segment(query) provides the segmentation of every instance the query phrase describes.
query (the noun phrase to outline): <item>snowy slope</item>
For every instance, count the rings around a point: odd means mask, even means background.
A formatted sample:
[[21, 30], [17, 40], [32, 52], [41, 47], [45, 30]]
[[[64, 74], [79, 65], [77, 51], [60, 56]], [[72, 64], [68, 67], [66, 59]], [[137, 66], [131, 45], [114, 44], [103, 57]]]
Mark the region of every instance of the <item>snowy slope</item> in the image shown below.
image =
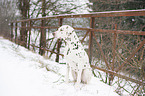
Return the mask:
[[[0, 37], [0, 96], [118, 96], [114, 91], [113, 93], [113, 88], [101, 82], [97, 79], [93, 77], [89, 85], [81, 85], [81, 89], [79, 90], [74, 87], [74, 83], [65, 84], [64, 80], [65, 70], [65, 65], [61, 65], [57, 63], [44, 58], [39, 55], [28, 50], [11, 42]], [[46, 70], [45, 66], [47, 66], [47, 67], [50, 71]]]

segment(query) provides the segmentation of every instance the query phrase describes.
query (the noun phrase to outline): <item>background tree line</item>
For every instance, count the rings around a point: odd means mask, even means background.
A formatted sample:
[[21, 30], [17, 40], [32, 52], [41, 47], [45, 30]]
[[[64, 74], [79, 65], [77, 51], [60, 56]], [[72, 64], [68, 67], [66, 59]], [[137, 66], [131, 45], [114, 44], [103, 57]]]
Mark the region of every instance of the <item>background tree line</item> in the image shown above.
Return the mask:
[[[70, 0], [52, 0], [1, 0], [0, 3], [0, 35], [7, 37], [11, 36], [10, 35], [10, 26], [9, 22], [16, 20], [32, 18], [43, 17], [53, 15], [66, 14], [76, 13], [75, 9], [81, 9], [85, 7], [82, 7], [87, 5], [85, 3], [79, 4], [77, 4]], [[24, 37], [20, 39], [22, 40], [26, 39]], [[22, 24], [22, 26], [25, 26], [25, 24]]]
[[[145, 0], [88, 0], [93, 4], [89, 5], [88, 6], [92, 9], [93, 13], [94, 11], [96, 12], [105, 11], [109, 11], [124, 10], [134, 10], [141, 9], [145, 9]], [[120, 27], [122, 30], [122, 28], [132, 30], [140, 30], [144, 31], [145, 20], [145, 16], [140, 16], [136, 17], [132, 16], [130, 17], [120, 18], [122, 19], [121, 22], [122, 23]], [[116, 19], [116, 23], [117, 25], [117, 20], [118, 22], [119, 21], [119, 17], [118, 20]]]
[[[0, 27], [0, 35], [3, 35], [8, 36], [9, 34], [10, 27], [8, 23], [13, 20], [14, 20], [19, 17], [21, 19], [34, 18], [47, 16], [54, 15], [62, 14], [81, 13], [81, 10], [80, 12], [76, 12], [76, 10], [79, 10], [83, 8], [82, 6], [85, 6], [84, 9], [88, 9], [86, 7], [86, 3], [91, 10], [91, 11], [89, 9], [89, 12], [108, 11], [125, 10], [132, 10], [141, 9], [145, 9], [145, 0], [88, 0], [88, 2], [83, 2], [83, 3], [79, 5], [73, 2], [74, 0], [34, 0], [1, 0], [0, 3], [0, 22], [1, 20]], [[127, 17], [123, 18], [124, 20], [122, 20], [122, 25], [124, 24], [124, 21], [127, 22], [128, 25], [122, 26], [125, 27], [127, 29], [141, 30], [144, 30], [145, 21], [145, 17], [144, 16], [141, 16], [137, 17]]]
[[16, 10], [15, 11], [16, 4], [15, 0], [0, 0], [0, 35], [7, 37], [11, 36], [10, 35], [10, 28], [9, 24], [10, 26], [9, 22], [11, 22], [11, 20], [15, 20], [13, 19], [17, 16], [15, 16]]

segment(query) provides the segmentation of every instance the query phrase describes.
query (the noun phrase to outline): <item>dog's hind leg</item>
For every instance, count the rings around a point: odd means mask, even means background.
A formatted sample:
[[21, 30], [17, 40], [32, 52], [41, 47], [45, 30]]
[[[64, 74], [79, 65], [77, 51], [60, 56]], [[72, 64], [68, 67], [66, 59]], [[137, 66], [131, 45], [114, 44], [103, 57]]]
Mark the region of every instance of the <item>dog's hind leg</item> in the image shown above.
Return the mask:
[[89, 67], [89, 69], [83, 69], [81, 79], [82, 83], [88, 84], [91, 79], [92, 75], [92, 71]]

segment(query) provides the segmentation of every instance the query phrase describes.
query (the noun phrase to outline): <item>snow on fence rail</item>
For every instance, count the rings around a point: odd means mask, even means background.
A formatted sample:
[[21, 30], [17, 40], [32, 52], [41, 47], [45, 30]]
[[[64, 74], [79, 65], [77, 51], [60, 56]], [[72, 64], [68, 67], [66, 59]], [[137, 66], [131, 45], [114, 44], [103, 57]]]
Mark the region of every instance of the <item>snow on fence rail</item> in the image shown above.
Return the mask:
[[[87, 28], [73, 27], [77, 30], [81, 30], [86, 31], [81, 41], [82, 43], [88, 35], [89, 41], [87, 45], [88, 45], [88, 53], [90, 62], [93, 69], [97, 69], [102, 71], [106, 73], [108, 80], [104, 81], [105, 83], [109, 82], [110, 85], [112, 83], [111, 82], [115, 81], [115, 76], [119, 77], [117, 78], [122, 78], [128, 81], [128, 80], [132, 82], [136, 83], [136, 85], [130, 87], [133, 87], [132, 91], [126, 91], [130, 94], [143, 94], [145, 89], [144, 88], [145, 84], [144, 79], [145, 81], [145, 58], [144, 60], [145, 54], [145, 38], [142, 36], [145, 36], [145, 32], [144, 31], [140, 31], [120, 30], [118, 28], [120, 23], [116, 24], [113, 23], [109, 25], [113, 28], [109, 29], [102, 29], [96, 28], [97, 24], [95, 23], [97, 22], [109, 17], [105, 23], [109, 22], [111, 17], [112, 22], [116, 21], [115, 23], [119, 20], [122, 21], [117, 17], [139, 16], [145, 16], [145, 9], [140, 9], [142, 10], [132, 10], [116, 11], [98, 12], [87, 14], [64, 15], [50, 16], [42, 18], [38, 18], [22, 20], [11, 22], [11, 40], [13, 40], [17, 43], [29, 49], [34, 48], [39, 48], [39, 54], [44, 55], [49, 55], [45, 53], [50, 51], [49, 57], [53, 56], [52, 55], [52, 54], [56, 54], [56, 61], [59, 62], [59, 57], [64, 55], [60, 53], [60, 49], [62, 45], [62, 41], [61, 40], [57, 40], [57, 42], [53, 42], [53, 38], [49, 38], [46, 34], [48, 32], [49, 34], [49, 29], [56, 29], [60, 26], [63, 25], [65, 19], [74, 18], [72, 19], [81, 18], [86, 18], [90, 21], [89, 28]], [[39, 33], [41, 34], [40, 37], [39, 46], [31, 43], [31, 41], [32, 29], [38, 29]], [[55, 25], [57, 26], [50, 26], [47, 22], [47, 21], [52, 20], [56, 19], [55, 20], [57, 19], [58, 24]], [[123, 90], [128, 90], [123, 87], [124, 86], [118, 85], [119, 87], [125, 89]], [[134, 74], [138, 74], [139, 74], [139, 78]], [[128, 72], [128, 76], [125, 75], [126, 72]], [[49, 43], [46, 43], [48, 39]], [[51, 49], [50, 46], [54, 46]], [[101, 74], [97, 76], [101, 77]], [[133, 74], [132, 74], [133, 71], [135, 73]], [[48, 31], [45, 30], [48, 29]], [[37, 24], [34, 23], [36, 22]]]

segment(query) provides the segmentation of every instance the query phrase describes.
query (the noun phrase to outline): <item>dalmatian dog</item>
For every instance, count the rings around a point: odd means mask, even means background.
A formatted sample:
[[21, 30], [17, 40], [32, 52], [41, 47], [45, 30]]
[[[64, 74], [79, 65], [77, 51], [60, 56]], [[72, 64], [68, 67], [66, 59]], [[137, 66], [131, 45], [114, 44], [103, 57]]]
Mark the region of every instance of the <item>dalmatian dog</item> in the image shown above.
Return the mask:
[[71, 70], [72, 76], [75, 82], [76, 82], [76, 86], [77, 86], [81, 83], [88, 84], [90, 80], [92, 75], [92, 71], [89, 63], [89, 59], [87, 54], [84, 49], [80, 41], [79, 40], [79, 39], [74, 30], [71, 26], [67, 25], [64, 25], [59, 28], [58, 29], [53, 35], [54, 35], [54, 37], [63, 39], [66, 43], [64, 55], [64, 57], [66, 60], [67, 69], [66, 76], [66, 83], [70, 82], [69, 81], [69, 72], [71, 68]]

